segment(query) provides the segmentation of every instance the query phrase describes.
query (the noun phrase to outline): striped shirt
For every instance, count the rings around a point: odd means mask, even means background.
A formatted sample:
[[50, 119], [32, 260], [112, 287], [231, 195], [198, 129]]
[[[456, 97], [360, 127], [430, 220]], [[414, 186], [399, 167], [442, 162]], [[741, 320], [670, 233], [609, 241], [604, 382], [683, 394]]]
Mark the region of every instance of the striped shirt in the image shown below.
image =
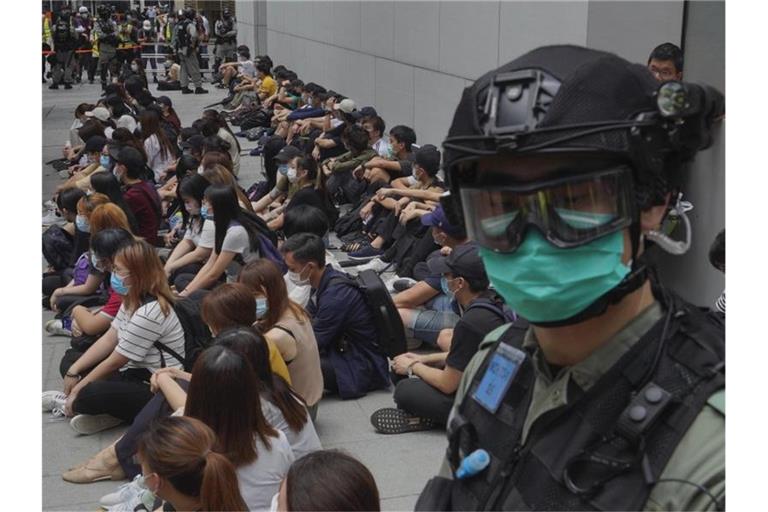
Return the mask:
[[[140, 306], [130, 317], [125, 309], [125, 304], [122, 304], [112, 324], [118, 334], [118, 344], [115, 350], [120, 354], [129, 359], [124, 368], [146, 368], [151, 371], [161, 367], [160, 351], [153, 345], [157, 340], [183, 357], [185, 353], [184, 333], [180, 322], [173, 308], [165, 317], [159, 304], [156, 300]], [[167, 367], [182, 368], [182, 364], [169, 354], [163, 353]]]

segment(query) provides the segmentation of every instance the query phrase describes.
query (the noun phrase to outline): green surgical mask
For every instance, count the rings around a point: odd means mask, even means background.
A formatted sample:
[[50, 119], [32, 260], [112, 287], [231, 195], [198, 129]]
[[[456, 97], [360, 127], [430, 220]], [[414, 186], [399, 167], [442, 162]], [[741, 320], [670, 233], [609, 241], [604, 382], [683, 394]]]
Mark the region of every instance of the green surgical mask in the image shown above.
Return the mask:
[[515, 252], [506, 254], [480, 248], [479, 252], [484, 262], [490, 281], [512, 309], [531, 322], [553, 322], [567, 319], [581, 312], [601, 296], [618, 285], [630, 271], [629, 267], [622, 263], [621, 259], [624, 249], [624, 239], [621, 231], [614, 232], [584, 245], [568, 249], [558, 248], [546, 241], [537, 230], [531, 229], [522, 244]]

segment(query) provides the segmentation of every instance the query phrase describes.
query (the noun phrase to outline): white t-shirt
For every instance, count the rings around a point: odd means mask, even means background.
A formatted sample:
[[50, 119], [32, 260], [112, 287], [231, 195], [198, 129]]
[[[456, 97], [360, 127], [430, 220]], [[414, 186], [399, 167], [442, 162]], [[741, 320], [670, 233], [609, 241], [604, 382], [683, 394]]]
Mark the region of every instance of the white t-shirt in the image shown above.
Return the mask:
[[214, 221], [205, 219], [203, 225], [200, 236], [197, 246], [208, 249], [213, 249], [215, 246], [215, 226]]
[[165, 171], [174, 161], [174, 156], [171, 151], [167, 151], [164, 158], [162, 154], [160, 142], [157, 135], [153, 134], [144, 141], [144, 147], [148, 157], [148, 161], [147, 165], [153, 170], [155, 176], [155, 180], [159, 182]]
[[252, 463], [236, 468], [240, 492], [249, 510], [269, 510], [272, 498], [279, 490], [279, 486], [295, 458], [284, 432], [278, 430], [278, 438], [270, 438], [270, 448], [267, 448], [257, 435], [256, 442], [257, 460]]
[[[183, 357], [185, 356], [184, 332], [175, 311], [171, 308], [167, 317], [163, 313], [159, 303], [155, 300], [141, 306], [130, 316], [127, 313], [125, 303], [121, 305], [116, 316], [111, 325], [118, 333], [118, 344], [114, 350], [130, 360], [123, 368], [146, 368], [150, 370], [155, 370], [161, 368], [161, 359], [159, 350], [153, 344], [158, 341]], [[169, 354], [163, 353], [167, 367], [182, 368], [182, 363]]]
[[202, 219], [198, 217], [191, 221], [188, 226], [185, 232], [183, 239], [188, 240], [193, 243], [195, 247], [199, 246], [202, 235], [202, 230], [197, 229], [200, 227], [200, 223]]
[[216, 135], [221, 138], [230, 144], [230, 148], [228, 151], [233, 163], [233, 173], [236, 177], [239, 173], [240, 165], [240, 153], [238, 149], [237, 143], [235, 139], [230, 132], [222, 128], [220, 128]]
[[386, 158], [390, 158], [390, 146], [388, 140], [382, 137], [372, 145], [372, 149], [373, 149], [377, 152], [379, 156]]
[[255, 66], [252, 60], [240, 61], [238, 67], [238, 72], [251, 78], [252, 78], [256, 75], [256, 71]]
[[247, 231], [242, 225], [233, 223], [228, 228], [222, 244], [221, 252], [227, 251], [242, 255], [242, 261], [239, 262], [234, 260], [229, 264], [226, 270], [227, 278], [227, 282], [236, 282], [238, 274], [244, 265], [254, 260], [259, 258], [258, 251], [252, 252], [250, 246], [250, 241]]
[[300, 458], [304, 455], [322, 449], [321, 443], [317, 434], [312, 420], [307, 417], [307, 422], [299, 432], [292, 431], [278, 407], [262, 396], [261, 399], [261, 408], [266, 420], [271, 426], [283, 433], [286, 437], [296, 459]]

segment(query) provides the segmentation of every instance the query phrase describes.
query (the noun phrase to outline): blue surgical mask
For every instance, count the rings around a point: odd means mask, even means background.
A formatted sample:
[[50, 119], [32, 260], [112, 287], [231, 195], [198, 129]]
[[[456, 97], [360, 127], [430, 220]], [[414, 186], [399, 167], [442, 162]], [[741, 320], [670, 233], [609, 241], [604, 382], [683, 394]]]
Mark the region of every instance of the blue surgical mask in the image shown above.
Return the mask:
[[255, 298], [256, 308], [256, 317], [259, 319], [263, 318], [267, 313], [268, 309], [267, 299], [263, 297]]
[[207, 205], [203, 205], [200, 209], [200, 214], [203, 219], [208, 220], [214, 220], [214, 215], [210, 213]]
[[288, 165], [286, 164], [282, 164], [278, 166], [278, 172], [283, 175], [286, 176], [288, 172]]
[[123, 279], [119, 277], [114, 271], [111, 275], [110, 284], [111, 288], [119, 295], [124, 296], [128, 294], [129, 286], [125, 285]]
[[491, 282], [512, 309], [531, 322], [553, 322], [567, 319], [581, 312], [603, 295], [618, 285], [631, 270], [621, 260], [624, 250], [624, 235], [621, 230], [604, 236], [584, 245], [566, 249], [559, 248], [546, 241], [537, 230], [531, 229], [517, 251], [510, 253], [497, 253], [485, 248], [479, 250]]
[[75, 223], [78, 230], [85, 233], [90, 233], [90, 226], [89, 221], [84, 217], [86, 216], [78, 215], [77, 214]]
[[442, 276], [440, 282], [442, 292], [453, 301], [454, 299], [455, 301], [455, 293], [449, 289], [448, 279], [444, 276]]
[[99, 161], [100, 165], [106, 169], [108, 169], [110, 164], [110, 157], [107, 155], [102, 154], [99, 159]]

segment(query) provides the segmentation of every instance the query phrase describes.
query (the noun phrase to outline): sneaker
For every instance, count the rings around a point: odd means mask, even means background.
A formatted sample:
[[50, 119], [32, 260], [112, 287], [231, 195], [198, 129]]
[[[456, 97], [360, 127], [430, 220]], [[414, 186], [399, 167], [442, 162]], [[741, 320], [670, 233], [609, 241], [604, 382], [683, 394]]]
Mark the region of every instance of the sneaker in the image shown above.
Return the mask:
[[131, 512], [144, 511], [151, 512], [157, 509], [161, 504], [152, 492], [146, 489], [141, 489], [138, 493], [130, 497], [128, 500], [109, 507], [105, 507], [108, 512]]
[[55, 390], [47, 391], [42, 393], [42, 408], [43, 412], [50, 412], [55, 409], [59, 408], [63, 409], [66, 403], [67, 397], [63, 392]]
[[197, 87], [194, 91], [194, 94], [207, 94], [209, 91], [201, 87]]
[[64, 88], [65, 89], [69, 90], [73, 88], [71, 84], [67, 83], [65, 83]]
[[143, 474], [137, 474], [131, 482], [120, 485], [117, 490], [100, 498], [99, 505], [105, 508], [113, 507], [119, 504], [135, 500], [141, 492], [145, 490], [143, 486]]
[[55, 83], [50, 86], [49, 87], [50, 90], [57, 90], [59, 89], [58, 84], [55, 84]]
[[408, 278], [396, 279], [392, 284], [392, 288], [397, 292], [401, 292], [411, 288], [418, 282], [414, 279]]
[[378, 257], [373, 259], [362, 265], [355, 267], [358, 273], [364, 270], [372, 270], [376, 272], [380, 272], [384, 270], [392, 264], [384, 261]]
[[355, 260], [371, 259], [382, 255], [384, 251], [383, 250], [374, 248], [372, 245], [365, 245], [365, 246], [354, 252], [349, 253], [348, 256], [350, 259]]
[[184, 94], [193, 94], [193, 91], [187, 87], [185, 87], [180, 89], [183, 95]]
[[71, 428], [80, 434], [85, 435], [89, 435], [112, 428], [121, 424], [122, 420], [108, 414], [99, 414], [95, 415], [79, 414], [74, 416], [70, 422]]
[[89, 79], [88, 83], [92, 85], [93, 83], [94, 85], [94, 81], [93, 79]]
[[384, 408], [378, 410], [373, 413], [370, 419], [371, 423], [378, 432], [384, 434], [398, 434], [402, 433], [429, 430], [436, 428], [432, 420], [412, 415], [400, 409], [392, 408]]
[[249, 153], [250, 156], [259, 156], [262, 154], [263, 148], [259, 147], [252, 149]]
[[63, 179], [69, 179], [71, 176], [69, 169], [64, 169], [58, 172], [58, 176]]
[[45, 327], [45, 331], [49, 334], [53, 336], [72, 336], [71, 331], [63, 326], [63, 321], [60, 319], [53, 319], [46, 322]]
[[49, 200], [48, 200], [43, 203], [43, 207], [49, 210], [54, 210], [58, 207], [57, 206], [56, 202], [51, 199]]

